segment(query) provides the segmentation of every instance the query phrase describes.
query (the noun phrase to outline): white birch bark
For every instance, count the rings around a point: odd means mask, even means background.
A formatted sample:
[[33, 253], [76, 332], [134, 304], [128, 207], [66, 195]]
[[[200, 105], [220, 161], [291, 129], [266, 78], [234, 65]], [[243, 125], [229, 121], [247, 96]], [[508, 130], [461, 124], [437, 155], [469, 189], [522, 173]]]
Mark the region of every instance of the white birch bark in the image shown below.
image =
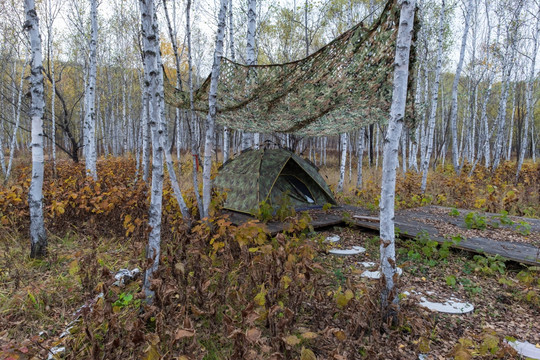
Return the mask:
[[[229, 24], [228, 35], [229, 33], [229, 48], [231, 56], [231, 60], [235, 61], [234, 34], [234, 30], [233, 7], [233, 0], [229, 0], [228, 16]], [[229, 151], [230, 153], [230, 133], [228, 127], [224, 125], [223, 132], [223, 164], [228, 160], [230, 156]]]
[[163, 156], [164, 150], [162, 137], [164, 133], [161, 104], [163, 96], [163, 81], [160, 77], [161, 73], [159, 67], [159, 33], [155, 5], [153, 0], [140, 0], [140, 5], [142, 28], [144, 75], [144, 85], [149, 96], [149, 121], [152, 138], [152, 175], [151, 196], [149, 212], [149, 223], [150, 231], [146, 254], [147, 259], [151, 260], [152, 265], [147, 268], [145, 272], [143, 288], [148, 302], [153, 300], [154, 293], [151, 289], [151, 281], [154, 273], [157, 269], [159, 264], [162, 209], [162, 196], [164, 176], [163, 167]]
[[[256, 65], [255, 42], [256, 18], [256, 0], [248, 0], [248, 23], [246, 43], [246, 61], [247, 65]], [[254, 133], [244, 131], [242, 135], [242, 150], [246, 149], [257, 144]]]
[[513, 86], [512, 102], [511, 111], [511, 116], [509, 129], [508, 140], [507, 152], [506, 153], [505, 160], [509, 161], [511, 157], [511, 153], [513, 138], [513, 133], [515, 114], [516, 111], [515, 106], [516, 101], [517, 79], [517, 74], [515, 74], [515, 76]]
[[95, 137], [96, 125], [95, 99], [96, 87], [97, 65], [97, 38], [98, 34], [97, 15], [97, 0], [90, 0], [91, 6], [91, 10], [90, 15], [91, 19], [91, 36], [89, 44], [89, 63], [88, 78], [86, 90], [87, 95], [86, 100], [84, 126], [85, 138], [86, 172], [96, 180], [97, 180], [96, 160], [96, 141]]
[[358, 153], [357, 172], [357, 176], [356, 189], [358, 190], [362, 190], [363, 186], [363, 170], [362, 166], [363, 162], [363, 156], [365, 144], [365, 132], [366, 128], [362, 128], [359, 132], [358, 141]]
[[346, 133], [342, 133], [341, 135], [340, 133], [341, 156], [340, 161], [340, 175], [337, 187], [337, 192], [342, 192], [343, 190], [344, 181], [345, 175], [345, 171], [347, 156], [347, 135]]
[[[536, 61], [540, 31], [540, 6], [538, 6], [536, 17], [536, 25], [532, 35], [533, 43], [533, 50], [531, 56], [531, 65], [527, 82], [526, 97], [526, 112], [524, 122], [522, 139], [519, 151], [518, 161], [516, 173], [516, 181], [519, 176], [523, 163], [528, 143], [529, 123], [534, 119], [533, 114], [533, 98], [532, 100], [534, 86]], [[533, 145], [534, 143], [534, 137], [533, 139]]]
[[460, 55], [452, 87], [452, 101], [450, 111], [450, 115], [452, 139], [452, 155], [453, 165], [456, 172], [459, 173], [460, 169], [460, 157], [457, 139], [458, 136], [457, 131], [457, 108], [458, 86], [464, 60], [466, 44], [473, 4], [473, 0], [469, 0], [466, 10], [465, 19], [465, 26], [462, 38]]
[[[9, 149], [9, 157], [7, 167], [3, 170], [5, 170], [5, 178], [4, 183], [6, 183], [10, 177], [12, 165], [13, 160], [15, 151], [18, 130], [20, 125], [21, 107], [22, 103], [23, 85], [24, 78], [26, 66], [27, 66], [30, 59], [29, 55], [28, 55], [21, 70], [20, 84], [19, 89], [16, 111], [15, 125], [14, 125], [12, 137]], [[2, 162], [3, 160], [3, 153], [2, 155]]]
[[192, 57], [191, 34], [191, 21], [190, 17], [191, 5], [191, 0], [187, 0], [186, 13], [186, 33], [188, 44], [188, 82], [190, 101], [190, 118], [187, 122], [190, 136], [190, 142], [192, 162], [192, 178], [194, 189], [195, 198], [197, 203], [199, 214], [202, 219], [203, 216], [203, 205], [200, 197], [197, 167], [197, 161], [198, 157], [196, 137], [195, 133], [196, 117], [194, 108], [193, 87], [193, 76]]
[[32, 55], [31, 58], [31, 73], [30, 77], [31, 91], [31, 129], [32, 169], [32, 177], [28, 196], [28, 200], [30, 215], [30, 226], [31, 248], [30, 256], [34, 258], [46, 255], [47, 249], [47, 238], [44, 225], [43, 210], [43, 180], [44, 175], [43, 130], [44, 98], [42, 55], [41, 38], [39, 31], [39, 20], [36, 12], [34, 0], [25, 0], [24, 4], [26, 19], [24, 28], [29, 34]]
[[53, 30], [53, 25], [54, 19], [52, 9], [52, 1], [48, 0], [47, 4], [48, 10], [48, 43], [50, 71], [52, 80], [51, 109], [51, 137], [52, 149], [53, 169], [53, 173], [56, 174], [56, 128], [55, 109], [56, 87], [56, 83], [54, 63], [54, 53]]
[[432, 89], [430, 112], [427, 128], [427, 134], [425, 137], [425, 147], [424, 156], [421, 161], [422, 180], [421, 187], [421, 191], [425, 192], [427, 185], [427, 177], [429, 169], [429, 165], [433, 149], [433, 142], [437, 111], [439, 91], [440, 77], [442, 69], [442, 62], [443, 40], [445, 16], [445, 0], [442, 0], [441, 9], [439, 20], [438, 48], [437, 53], [437, 62], [435, 72], [435, 78]]
[[384, 286], [381, 296], [381, 301], [384, 318], [391, 317], [395, 320], [397, 308], [392, 310], [390, 303], [397, 307], [398, 299], [398, 293], [394, 286], [398, 276], [396, 271], [395, 252], [394, 212], [395, 200], [396, 170], [398, 163], [398, 153], [399, 139], [402, 131], [406, 100], [407, 90], [410, 47], [412, 39], [415, 10], [415, 0], [402, 0], [399, 28], [397, 37], [393, 92], [390, 118], [384, 141], [383, 165], [380, 206], [380, 234], [381, 238], [380, 253], [382, 278]]
[[217, 88], [220, 70], [221, 60], [223, 52], [223, 45], [225, 22], [228, 0], [220, 0], [220, 9], [218, 17], [218, 27], [216, 37], [215, 49], [211, 75], [211, 80], [209, 94], [209, 110], [206, 123], [206, 130], [203, 169], [203, 211], [202, 218], [209, 217], [209, 211], [211, 199], [211, 189], [212, 185], [211, 178], [212, 153], [214, 141], [214, 136], [215, 120], [217, 111], [216, 107], [217, 99]]
[[494, 149], [493, 169], [495, 169], [499, 166], [503, 153], [506, 116], [507, 101], [510, 79], [514, 63], [515, 55], [517, 51], [516, 47], [519, 18], [523, 4], [523, 1], [519, 1], [517, 7], [513, 12], [513, 16], [507, 31], [507, 47], [505, 53], [502, 73], [502, 82], [497, 123], [497, 131]]
[[149, 172], [150, 164], [150, 137], [148, 116], [149, 112], [149, 96], [148, 87], [144, 85], [144, 80], [142, 77], [141, 82], [142, 96], [141, 116], [142, 138], [142, 178], [144, 182], [148, 181]]

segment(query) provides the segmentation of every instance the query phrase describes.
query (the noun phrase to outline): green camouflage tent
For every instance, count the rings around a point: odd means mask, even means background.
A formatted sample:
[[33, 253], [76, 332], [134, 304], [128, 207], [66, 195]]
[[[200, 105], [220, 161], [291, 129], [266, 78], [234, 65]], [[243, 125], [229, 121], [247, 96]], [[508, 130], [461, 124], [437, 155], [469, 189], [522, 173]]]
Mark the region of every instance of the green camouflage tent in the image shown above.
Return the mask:
[[214, 181], [214, 185], [217, 190], [228, 194], [223, 208], [251, 214], [258, 207], [261, 202], [265, 201], [274, 207], [278, 206], [284, 197], [288, 197], [288, 201], [293, 207], [298, 208], [322, 206], [327, 203], [335, 205], [336, 202], [327, 184], [314, 166], [290, 151], [282, 149], [260, 149], [245, 151], [232, 160], [224, 164]]

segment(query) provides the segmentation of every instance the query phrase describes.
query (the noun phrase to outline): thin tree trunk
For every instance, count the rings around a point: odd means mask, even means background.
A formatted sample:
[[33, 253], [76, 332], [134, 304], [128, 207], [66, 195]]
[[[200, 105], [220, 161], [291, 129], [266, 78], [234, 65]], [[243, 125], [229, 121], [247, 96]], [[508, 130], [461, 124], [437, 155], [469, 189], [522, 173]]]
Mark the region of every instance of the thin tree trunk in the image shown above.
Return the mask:
[[[523, 134], [522, 136], [521, 147], [519, 151], [518, 163], [516, 173], [516, 180], [518, 179], [523, 163], [527, 146], [529, 123], [534, 119], [533, 114], [533, 102], [532, 100], [535, 76], [536, 56], [537, 56], [540, 31], [540, 6], [538, 6], [536, 17], [536, 26], [534, 30], [532, 38], [533, 40], [533, 49], [531, 57], [531, 64], [528, 81], [527, 80], [526, 101], [526, 112], [524, 122]], [[532, 144], [534, 145], [534, 137], [532, 138]], [[534, 146], [533, 147], [533, 158], [534, 154]]]
[[345, 171], [347, 156], [347, 134], [343, 132], [340, 136], [341, 155], [340, 162], [340, 175], [338, 184], [337, 189], [338, 193], [343, 191], [344, 180], [345, 176]]
[[[235, 61], [234, 34], [234, 30], [233, 7], [233, 0], [229, 0], [228, 19], [229, 17], [229, 47], [231, 55], [231, 60]], [[223, 132], [223, 164], [228, 160], [230, 156], [229, 151], [230, 153], [230, 133], [228, 127], [224, 125]]]
[[32, 176], [28, 196], [28, 200], [30, 215], [30, 226], [31, 248], [30, 257], [35, 258], [46, 256], [47, 250], [47, 238], [44, 225], [43, 208], [44, 155], [43, 150], [43, 126], [44, 102], [42, 54], [41, 39], [39, 31], [39, 21], [35, 7], [34, 0], [25, 0], [24, 5], [25, 9], [26, 21], [24, 24], [24, 28], [29, 34], [32, 55], [31, 58], [31, 73], [30, 77], [31, 91], [31, 135], [32, 139], [31, 143], [32, 155]]
[[[9, 149], [9, 157], [8, 162], [7, 169], [4, 168], [5, 172], [5, 178], [4, 183], [6, 183], [10, 177], [17, 139], [17, 135], [20, 123], [21, 110], [23, 89], [23, 84], [25, 72], [26, 67], [31, 57], [28, 55], [21, 70], [20, 84], [16, 110], [16, 118], [11, 141]], [[2, 155], [2, 161], [3, 159], [3, 153]]]
[[217, 103], [217, 89], [220, 71], [221, 59], [223, 52], [223, 45], [225, 22], [228, 0], [221, 0], [220, 9], [218, 19], [218, 26], [216, 39], [209, 94], [209, 110], [206, 123], [206, 132], [203, 167], [203, 218], [209, 216], [209, 212], [211, 197], [211, 189], [212, 185], [211, 178], [211, 158], [214, 141], [214, 136], [215, 120], [217, 111], [216, 107]]
[[[256, 0], [248, 0], [248, 11], [247, 15], [248, 19], [248, 23], [246, 43], [246, 61], [248, 66], [256, 64], [255, 43], [256, 19]], [[256, 145], [255, 137], [254, 133], [244, 131], [242, 135], [242, 151], [252, 146]], [[250, 78], [248, 81], [252, 81]]]
[[358, 141], [358, 153], [357, 172], [357, 176], [356, 189], [358, 190], [362, 190], [363, 186], [363, 173], [362, 164], [363, 162], [364, 144], [366, 128], [362, 128], [359, 132]]
[[395, 323], [397, 319], [398, 292], [395, 286], [397, 276], [395, 256], [395, 238], [394, 219], [396, 172], [398, 161], [398, 152], [399, 140], [403, 125], [407, 92], [410, 47], [412, 39], [415, 11], [415, 0], [402, 0], [401, 5], [401, 11], [398, 34], [397, 34], [393, 93], [390, 118], [384, 141], [383, 165], [380, 206], [380, 233], [381, 239], [380, 256], [383, 287], [381, 297], [382, 312], [384, 318], [392, 318]]
[[422, 176], [421, 191], [425, 192], [427, 185], [427, 177], [429, 169], [429, 165], [433, 149], [433, 142], [437, 111], [439, 91], [440, 78], [442, 67], [443, 36], [444, 34], [445, 10], [445, 0], [442, 0], [439, 22], [438, 47], [437, 54], [437, 63], [435, 71], [435, 78], [432, 90], [431, 101], [431, 109], [428, 124], [427, 135], [425, 141], [426, 150], [424, 152], [424, 156], [421, 163]]
[[91, 20], [91, 36], [89, 44], [90, 53], [89, 56], [89, 62], [88, 79], [86, 91], [87, 92], [84, 123], [85, 137], [86, 171], [95, 180], [97, 180], [96, 159], [96, 142], [95, 138], [96, 122], [95, 99], [97, 68], [97, 38], [98, 34], [97, 15], [97, 0], [90, 0], [91, 6], [91, 10], [90, 14]]
[[199, 190], [198, 174], [197, 170], [198, 158], [197, 144], [195, 140], [195, 132], [196, 116], [194, 108], [193, 91], [193, 83], [192, 79], [193, 77], [192, 56], [190, 16], [191, 6], [191, 0], [188, 0], [186, 8], [186, 33], [188, 44], [188, 82], [190, 101], [190, 119], [187, 121], [188, 129], [190, 136], [190, 141], [192, 164], [192, 179], [194, 188], [194, 192], [199, 212], [200, 217], [204, 218], [203, 203], [200, 197]]
[[513, 68], [517, 45], [517, 30], [519, 23], [519, 18], [523, 4], [523, 1], [519, 1], [517, 7], [513, 13], [511, 24], [507, 30], [507, 47], [505, 54], [503, 68], [501, 92], [498, 115], [497, 130], [494, 152], [493, 168], [496, 169], [499, 165], [503, 154], [504, 138], [506, 118], [506, 112], [508, 92], [511, 73]]
[[462, 39], [460, 55], [452, 87], [452, 101], [450, 111], [450, 115], [452, 138], [452, 157], [454, 169], [458, 174], [460, 171], [460, 157], [457, 139], [457, 108], [458, 86], [464, 60], [467, 37], [473, 5], [473, 0], [469, 0], [466, 10], [465, 19], [465, 26]]
[[159, 33], [155, 5], [153, 0], [140, 0], [140, 5], [142, 29], [144, 73], [144, 86], [149, 97], [148, 101], [149, 111], [149, 122], [152, 135], [152, 175], [151, 196], [149, 212], [149, 223], [150, 231], [146, 254], [147, 259], [153, 264], [146, 269], [143, 286], [148, 303], [153, 301], [154, 292], [151, 288], [151, 281], [154, 273], [157, 269], [159, 264], [163, 189], [164, 174], [163, 169], [163, 156], [164, 150], [162, 137], [164, 133], [164, 125], [162, 116], [163, 84], [162, 74], [159, 68]]

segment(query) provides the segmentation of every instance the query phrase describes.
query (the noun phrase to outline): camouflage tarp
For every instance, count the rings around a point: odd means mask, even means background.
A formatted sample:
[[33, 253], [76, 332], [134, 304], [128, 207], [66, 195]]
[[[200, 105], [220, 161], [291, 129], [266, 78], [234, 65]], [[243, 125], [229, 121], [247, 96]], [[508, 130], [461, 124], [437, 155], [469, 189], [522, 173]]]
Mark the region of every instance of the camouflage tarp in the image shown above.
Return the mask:
[[[351, 131], [376, 122], [385, 122], [389, 116], [393, 84], [395, 45], [399, 20], [399, 8], [396, 0], [389, 0], [379, 18], [369, 27], [358, 24], [315, 53], [301, 60], [283, 64], [246, 66], [223, 58], [218, 88], [218, 113], [217, 122], [230, 128], [256, 132], [283, 132], [310, 135], [329, 135]], [[173, 106], [189, 109], [189, 93], [177, 90], [166, 80], [166, 102]], [[208, 97], [210, 82], [210, 76], [194, 94], [194, 104], [196, 111], [208, 113]], [[409, 95], [407, 118], [412, 119], [412, 96]], [[411, 69], [414, 63], [415, 53], [411, 50]]]
[[265, 201], [277, 208], [281, 199], [285, 196], [289, 197], [289, 201], [294, 207], [315, 206], [321, 206], [327, 203], [336, 204], [330, 189], [315, 167], [292, 152], [282, 149], [260, 149], [245, 151], [234, 159], [224, 164], [214, 181], [214, 185], [218, 191], [227, 192], [227, 198], [224, 204], [225, 209], [247, 213], [251, 213], [258, 208], [260, 202]]

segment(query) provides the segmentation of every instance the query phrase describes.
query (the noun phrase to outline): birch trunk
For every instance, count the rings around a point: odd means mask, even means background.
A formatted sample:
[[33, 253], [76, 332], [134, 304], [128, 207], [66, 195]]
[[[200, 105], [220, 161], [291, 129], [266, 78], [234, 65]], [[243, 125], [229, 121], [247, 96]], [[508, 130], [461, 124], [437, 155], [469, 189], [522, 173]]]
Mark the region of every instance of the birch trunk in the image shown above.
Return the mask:
[[357, 176], [356, 189], [358, 190], [362, 190], [363, 186], [363, 170], [362, 166], [363, 162], [363, 158], [365, 137], [365, 128], [362, 128], [359, 133], [358, 140], [358, 153], [357, 172]]
[[398, 276], [396, 271], [395, 252], [394, 214], [395, 198], [396, 170], [398, 163], [398, 153], [399, 139], [402, 131], [407, 91], [410, 47], [412, 39], [415, 10], [415, 0], [402, 0], [401, 5], [401, 10], [399, 28], [397, 38], [393, 92], [390, 118], [384, 141], [383, 165], [380, 206], [380, 233], [381, 239], [380, 252], [382, 279], [384, 285], [381, 296], [381, 303], [384, 318], [392, 318], [395, 322], [398, 302], [398, 292], [395, 286]]
[[453, 165], [456, 172], [459, 173], [460, 169], [460, 157], [457, 138], [458, 137], [457, 130], [457, 95], [459, 81], [463, 65], [468, 32], [470, 23], [470, 17], [472, 12], [473, 0], [469, 0], [466, 10], [465, 19], [465, 26], [462, 38], [460, 55], [452, 87], [452, 101], [450, 111], [450, 115], [452, 139], [452, 155]]
[[[235, 61], [234, 34], [234, 30], [233, 7], [233, 0], [229, 0], [228, 8], [229, 32], [229, 47], [231, 56], [231, 60]], [[230, 148], [230, 132], [227, 126], [224, 126], [223, 131], [223, 164], [229, 159], [230, 155], [229, 156]]]
[[[248, 0], [248, 11], [247, 15], [248, 19], [248, 23], [246, 43], [246, 59], [247, 65], [256, 65], [255, 42], [256, 18], [256, 0]], [[256, 146], [255, 135], [256, 134], [244, 131], [242, 135], [242, 151], [252, 146]]]
[[[529, 124], [533, 119], [533, 102], [532, 100], [535, 76], [536, 57], [538, 50], [538, 41], [540, 33], [540, 5], [537, 10], [536, 19], [536, 26], [533, 32], [533, 51], [531, 55], [531, 65], [529, 75], [527, 82], [526, 99], [526, 112], [524, 122], [523, 132], [521, 144], [521, 148], [519, 150], [518, 163], [516, 173], [516, 180], [518, 179], [523, 163], [528, 143]], [[534, 137], [533, 139], [533, 145], [534, 143]]]
[[148, 118], [149, 112], [149, 96], [148, 87], [144, 85], [144, 80], [141, 78], [142, 98], [141, 123], [142, 131], [142, 165], [143, 181], [146, 182], [148, 181], [149, 172], [150, 156], [150, 141], [149, 122]]
[[341, 155], [340, 162], [340, 175], [338, 184], [337, 189], [338, 193], [343, 191], [344, 180], [345, 176], [345, 171], [347, 156], [347, 134], [343, 132], [340, 136]]
[[424, 156], [421, 163], [422, 176], [421, 191], [425, 192], [427, 185], [427, 177], [429, 169], [429, 165], [433, 149], [433, 142], [436, 118], [438, 102], [440, 78], [442, 67], [443, 36], [444, 34], [445, 10], [445, 0], [442, 0], [439, 22], [438, 47], [437, 54], [437, 63], [435, 71], [435, 78], [432, 90], [430, 113], [428, 121], [427, 136], [426, 134]]
[[149, 212], [149, 223], [150, 231], [146, 254], [152, 265], [147, 268], [145, 274], [143, 288], [148, 302], [153, 302], [154, 292], [151, 288], [151, 281], [154, 273], [157, 269], [159, 264], [162, 209], [162, 197], [164, 176], [163, 167], [163, 156], [164, 150], [162, 137], [164, 133], [164, 125], [162, 120], [163, 82], [160, 78], [162, 74], [159, 68], [159, 32], [154, 0], [140, 0], [140, 5], [142, 29], [144, 73], [144, 86], [149, 97], [148, 101], [149, 109], [149, 123], [152, 136], [152, 173], [151, 196]]
[[[25, 70], [29, 60], [29, 56], [27, 56], [24, 64], [21, 70], [20, 84], [16, 110], [16, 114], [15, 125], [14, 125], [12, 137], [9, 149], [9, 157], [7, 167], [5, 170], [5, 178], [4, 183], [6, 183], [10, 177], [11, 171], [15, 150], [17, 138], [17, 133], [19, 128], [20, 122], [21, 110], [23, 89], [23, 85]], [[2, 161], [3, 159], [3, 153], [2, 155]]]
[[86, 171], [95, 180], [97, 180], [96, 159], [96, 142], [95, 138], [96, 122], [95, 101], [97, 66], [97, 38], [98, 34], [97, 15], [97, 0], [90, 0], [91, 4], [91, 10], [90, 14], [91, 20], [91, 36], [89, 44], [89, 48], [90, 52], [89, 57], [89, 65], [87, 86], [86, 90], [87, 94], [86, 98], [87, 102], [85, 108], [85, 118], [84, 125], [85, 137]]
[[44, 96], [42, 56], [41, 37], [39, 31], [39, 20], [36, 12], [34, 0], [25, 0], [24, 4], [26, 19], [24, 24], [24, 28], [29, 34], [32, 55], [31, 58], [31, 73], [30, 77], [31, 91], [31, 129], [32, 169], [32, 177], [28, 196], [28, 200], [30, 215], [30, 226], [31, 248], [30, 257], [35, 258], [45, 256], [47, 251], [47, 239], [44, 225], [43, 208], [43, 179], [44, 173], [43, 132]]
[[512, 143], [513, 139], [513, 133], [515, 114], [516, 93], [517, 89], [517, 74], [515, 74], [515, 77], [513, 87], [512, 103], [511, 110], [511, 115], [509, 131], [508, 138], [508, 145], [505, 160], [510, 160], [511, 156]]
[[187, 122], [190, 139], [190, 143], [192, 162], [192, 178], [194, 189], [195, 198], [196, 200], [200, 217], [202, 218], [204, 213], [202, 201], [200, 197], [199, 190], [198, 174], [197, 170], [198, 158], [197, 143], [195, 137], [195, 133], [194, 129], [196, 122], [196, 116], [194, 108], [193, 91], [193, 83], [192, 79], [193, 77], [192, 56], [190, 16], [191, 6], [191, 0], [188, 0], [186, 8], [186, 33], [188, 44], [188, 82], [190, 101], [190, 118]]
[[203, 211], [202, 218], [209, 217], [209, 212], [211, 197], [211, 189], [212, 185], [211, 178], [211, 168], [212, 162], [211, 158], [214, 141], [214, 133], [216, 113], [217, 93], [217, 88], [220, 70], [221, 60], [223, 52], [223, 45], [225, 21], [228, 0], [221, 0], [220, 5], [220, 9], [218, 19], [218, 26], [216, 38], [214, 57], [212, 68], [209, 95], [209, 110], [206, 123], [206, 131], [204, 155], [203, 170]]
[[503, 153], [506, 116], [507, 99], [511, 73], [513, 68], [517, 44], [517, 34], [520, 14], [523, 2], [519, 0], [518, 5], [513, 14], [511, 23], [507, 31], [507, 47], [505, 53], [503, 68], [503, 74], [497, 124], [497, 132], [494, 151], [493, 168], [495, 169], [499, 166]]

